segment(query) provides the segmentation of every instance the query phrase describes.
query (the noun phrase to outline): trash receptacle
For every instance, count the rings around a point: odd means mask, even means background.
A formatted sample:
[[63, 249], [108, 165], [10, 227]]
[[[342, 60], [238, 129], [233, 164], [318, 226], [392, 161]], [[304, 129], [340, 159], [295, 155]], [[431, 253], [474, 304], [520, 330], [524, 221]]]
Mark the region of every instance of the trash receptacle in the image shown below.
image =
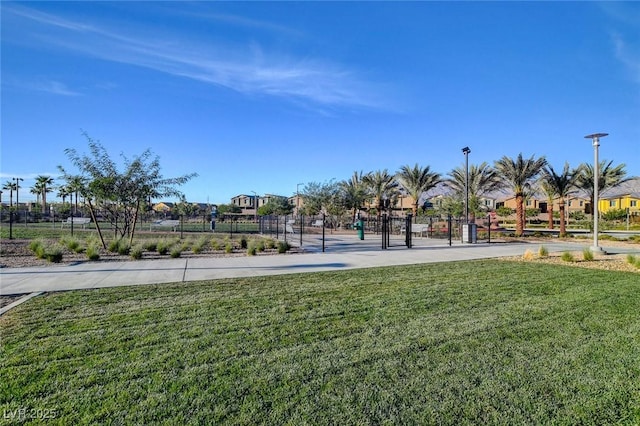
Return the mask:
[[476, 243], [477, 241], [477, 225], [474, 223], [470, 223], [468, 224], [463, 224], [462, 235], [463, 244], [464, 243]]
[[364, 240], [364, 221], [362, 220], [358, 220], [354, 226], [358, 233], [358, 236], [360, 240]]

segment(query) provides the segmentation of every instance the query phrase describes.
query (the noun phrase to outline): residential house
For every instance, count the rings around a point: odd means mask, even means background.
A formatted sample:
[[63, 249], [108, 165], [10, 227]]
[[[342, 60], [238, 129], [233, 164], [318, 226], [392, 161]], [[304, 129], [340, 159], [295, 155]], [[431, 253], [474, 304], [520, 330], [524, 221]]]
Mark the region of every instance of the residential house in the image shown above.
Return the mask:
[[156, 212], [161, 213], [165, 213], [167, 214], [171, 212], [175, 205], [175, 203], [169, 202], [159, 202], [154, 204], [153, 203], [152, 209]]
[[253, 215], [257, 214], [257, 206], [259, 199], [257, 195], [252, 195], [240, 194], [231, 198], [231, 204], [238, 207], [242, 210], [241, 214]]
[[240, 207], [242, 210], [241, 214], [252, 215], [257, 215], [257, 209], [267, 204], [271, 201], [277, 198], [287, 198], [282, 196], [273, 194], [266, 194], [262, 196], [241, 194], [236, 196], [231, 199], [231, 203], [232, 205]]
[[603, 213], [612, 210], [617, 210], [622, 209], [628, 211], [629, 216], [632, 221], [640, 221], [640, 177], [635, 177], [615, 187], [606, 190], [600, 195], [598, 205], [598, 210]]

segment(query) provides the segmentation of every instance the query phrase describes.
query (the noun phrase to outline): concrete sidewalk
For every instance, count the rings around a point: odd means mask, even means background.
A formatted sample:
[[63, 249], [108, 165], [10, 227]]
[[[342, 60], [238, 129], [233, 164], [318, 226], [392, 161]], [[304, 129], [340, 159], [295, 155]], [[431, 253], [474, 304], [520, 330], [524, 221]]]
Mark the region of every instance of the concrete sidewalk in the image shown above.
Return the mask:
[[[520, 256], [528, 249], [536, 252], [541, 243], [494, 243], [464, 244], [457, 242], [450, 246], [443, 240], [425, 240], [410, 249], [398, 247], [382, 251], [373, 241], [369, 244], [347, 240], [334, 241], [328, 252], [318, 251], [318, 247], [309, 242], [309, 253], [260, 256], [205, 258], [185, 258], [115, 262], [91, 262], [60, 266], [54, 265], [43, 267], [0, 269], [0, 294], [7, 295], [137, 285], [242, 277], [273, 275], [310, 272], [454, 261], [512, 256]], [[562, 243], [543, 243], [550, 252], [582, 249], [586, 244]]]

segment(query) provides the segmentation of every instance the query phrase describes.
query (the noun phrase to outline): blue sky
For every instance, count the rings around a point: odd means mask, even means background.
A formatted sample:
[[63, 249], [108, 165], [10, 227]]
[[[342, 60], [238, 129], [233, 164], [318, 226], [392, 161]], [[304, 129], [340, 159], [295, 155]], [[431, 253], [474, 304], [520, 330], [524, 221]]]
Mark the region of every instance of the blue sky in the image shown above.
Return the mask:
[[640, 2], [45, 2], [1, 2], [2, 26], [1, 182], [22, 176], [21, 201], [35, 197], [27, 192], [36, 175], [58, 176], [57, 165], [70, 167], [64, 148], [88, 152], [83, 130], [105, 146], [114, 159], [122, 153], [131, 159], [148, 148], [159, 156], [165, 178], [196, 172], [199, 176], [181, 188], [190, 202], [228, 203], [232, 196], [243, 193], [292, 195], [306, 183], [348, 179], [354, 171], [395, 170], [416, 163], [443, 174], [464, 163], [462, 147], [471, 147], [470, 163], [493, 162], [505, 155], [545, 156], [555, 168], [593, 161], [593, 147], [583, 136], [599, 131], [611, 134], [601, 141], [600, 158], [627, 164], [628, 175], [640, 175]]

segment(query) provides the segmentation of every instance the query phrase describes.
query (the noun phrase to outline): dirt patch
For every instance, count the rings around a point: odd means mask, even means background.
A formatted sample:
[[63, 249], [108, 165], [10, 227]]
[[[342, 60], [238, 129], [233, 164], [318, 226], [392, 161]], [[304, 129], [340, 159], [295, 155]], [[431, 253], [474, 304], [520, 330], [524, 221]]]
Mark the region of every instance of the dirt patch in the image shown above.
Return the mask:
[[21, 295], [9, 295], [11, 296], [0, 295], [0, 308], [3, 308], [23, 297], [26, 295], [22, 294], [19, 294]]

